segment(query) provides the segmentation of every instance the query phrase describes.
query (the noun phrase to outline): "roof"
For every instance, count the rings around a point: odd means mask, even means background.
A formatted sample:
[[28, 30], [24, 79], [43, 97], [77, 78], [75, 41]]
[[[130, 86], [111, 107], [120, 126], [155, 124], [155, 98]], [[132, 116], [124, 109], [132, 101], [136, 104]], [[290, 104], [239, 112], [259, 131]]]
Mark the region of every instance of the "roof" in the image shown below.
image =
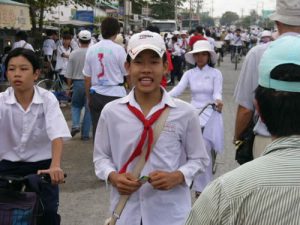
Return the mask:
[[55, 24], [62, 25], [66, 25], [81, 26], [90, 26], [94, 25], [93, 23], [86, 21], [74, 20], [71, 20], [67, 21], [58, 21], [52, 22]]
[[12, 5], [25, 6], [29, 6], [26, 4], [20, 3], [15, 1], [9, 0], [0, 0], [0, 4], [8, 4]]

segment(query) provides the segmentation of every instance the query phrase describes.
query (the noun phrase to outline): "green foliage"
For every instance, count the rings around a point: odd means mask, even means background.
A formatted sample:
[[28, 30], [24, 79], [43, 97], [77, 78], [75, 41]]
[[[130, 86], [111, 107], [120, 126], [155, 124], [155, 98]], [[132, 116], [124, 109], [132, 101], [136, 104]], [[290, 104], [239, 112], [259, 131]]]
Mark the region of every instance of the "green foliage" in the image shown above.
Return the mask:
[[202, 25], [206, 27], [214, 26], [215, 25], [214, 20], [213, 18], [206, 13], [204, 13], [200, 15], [201, 26]]
[[239, 20], [239, 17], [237, 13], [229, 11], [225, 12], [222, 16], [220, 20], [221, 25], [226, 25], [228, 26], [233, 24]]

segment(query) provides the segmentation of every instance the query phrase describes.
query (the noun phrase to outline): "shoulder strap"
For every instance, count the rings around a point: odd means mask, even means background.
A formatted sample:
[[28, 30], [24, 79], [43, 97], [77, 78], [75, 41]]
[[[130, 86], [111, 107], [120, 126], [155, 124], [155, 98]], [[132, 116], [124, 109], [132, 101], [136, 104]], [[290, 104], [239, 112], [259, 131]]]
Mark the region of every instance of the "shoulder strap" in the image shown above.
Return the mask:
[[22, 47], [22, 48], [26, 48], [24, 47], [28, 44], [27, 43], [26, 41]]
[[[157, 121], [156, 121], [154, 129], [154, 140], [151, 148], [151, 152], [156, 143], [160, 134], [162, 131], [169, 114], [169, 107], [166, 107], [166, 108]], [[119, 219], [124, 208], [130, 196], [131, 195], [121, 195], [119, 201], [116, 206], [110, 221], [108, 225], [115, 225], [117, 220], [118, 219]], [[147, 149], [147, 143], [145, 143], [143, 147], [142, 153], [136, 165], [133, 170], [132, 174], [137, 177], [139, 177], [140, 173], [144, 167], [146, 161], [145, 161]]]

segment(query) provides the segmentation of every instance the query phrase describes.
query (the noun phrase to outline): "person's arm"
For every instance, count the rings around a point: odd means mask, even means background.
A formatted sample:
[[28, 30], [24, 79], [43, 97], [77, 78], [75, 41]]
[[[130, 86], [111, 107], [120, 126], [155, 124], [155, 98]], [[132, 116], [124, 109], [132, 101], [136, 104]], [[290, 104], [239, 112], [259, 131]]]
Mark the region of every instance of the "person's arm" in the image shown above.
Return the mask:
[[90, 95], [91, 81], [91, 77], [89, 76], [85, 76], [85, 91], [88, 104], [90, 101]]
[[52, 156], [50, 168], [45, 170], [40, 170], [39, 169], [38, 174], [49, 174], [51, 178], [51, 182], [54, 184], [59, 184], [64, 182], [64, 173], [62, 169], [61, 168], [61, 160], [63, 148], [63, 143], [62, 138], [56, 138], [51, 142], [52, 144]]
[[253, 111], [244, 107], [240, 105], [238, 105], [236, 116], [235, 127], [235, 131], [234, 135], [233, 144], [236, 140], [240, 140], [240, 138], [241, 134], [245, 131], [248, 126], [250, 122], [253, 117]]
[[180, 81], [179, 82], [169, 93], [172, 97], [177, 97], [183, 93], [186, 88], [189, 84], [188, 76], [189, 72], [190, 71], [188, 71], [184, 73]]
[[222, 110], [223, 105], [222, 98], [223, 81], [223, 79], [222, 75], [220, 71], [216, 71], [216, 75], [217, 75], [214, 79], [214, 83], [213, 98], [215, 102], [217, 109], [218, 112], [221, 112]]

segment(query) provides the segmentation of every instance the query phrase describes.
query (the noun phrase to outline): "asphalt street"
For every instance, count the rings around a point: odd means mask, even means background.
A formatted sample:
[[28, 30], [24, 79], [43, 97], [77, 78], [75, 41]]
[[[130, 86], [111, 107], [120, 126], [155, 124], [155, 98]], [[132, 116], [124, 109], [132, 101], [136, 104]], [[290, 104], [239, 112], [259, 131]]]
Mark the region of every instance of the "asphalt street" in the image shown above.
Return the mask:
[[[104, 221], [109, 215], [109, 190], [104, 182], [97, 179], [94, 173], [94, 168], [92, 159], [93, 153], [93, 144], [91, 140], [85, 142], [80, 140], [80, 135], [76, 135], [73, 139], [65, 142], [63, 160], [63, 168], [68, 176], [65, 184], [61, 185], [60, 190], [60, 206], [59, 210], [62, 217], [62, 225], [102, 225]], [[224, 104], [223, 111], [225, 134], [225, 150], [223, 154], [217, 156], [217, 168], [216, 177], [230, 171], [238, 166], [234, 159], [234, 147], [232, 143], [234, 124], [236, 109], [236, 105], [233, 100], [233, 92], [238, 78], [241, 62], [238, 66], [238, 70], [234, 71], [234, 66], [229, 60], [229, 56], [226, 56], [221, 66], [216, 68], [221, 70], [224, 79], [223, 90], [223, 98]], [[70, 125], [70, 107], [65, 107], [63, 111]], [[188, 89], [180, 98], [189, 102], [190, 96]]]

